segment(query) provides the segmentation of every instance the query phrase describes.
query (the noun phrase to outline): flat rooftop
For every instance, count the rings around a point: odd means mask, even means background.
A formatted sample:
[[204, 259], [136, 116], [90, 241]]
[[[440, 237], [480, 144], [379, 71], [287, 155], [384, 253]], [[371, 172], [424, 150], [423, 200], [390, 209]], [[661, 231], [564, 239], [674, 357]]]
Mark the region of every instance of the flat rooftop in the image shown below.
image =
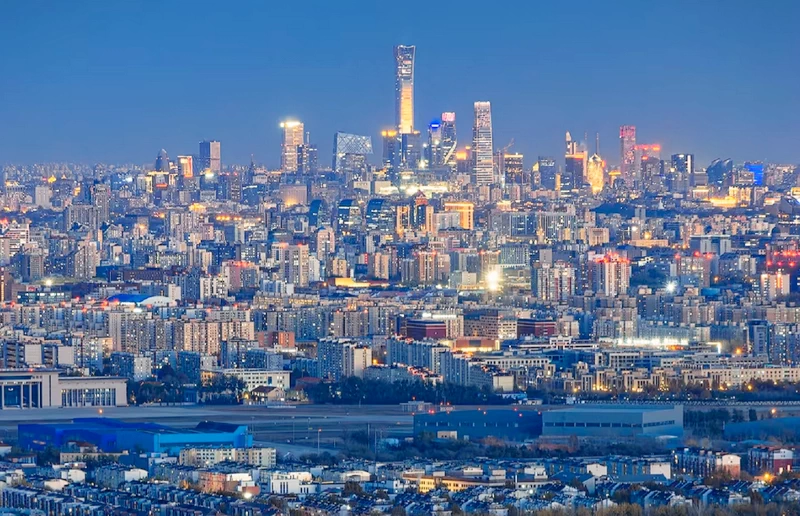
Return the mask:
[[71, 427], [87, 430], [95, 430], [99, 432], [111, 432], [115, 430], [134, 431], [139, 433], [169, 435], [185, 434], [234, 433], [241, 425], [208, 421], [199, 422], [194, 428], [175, 428], [159, 424], [146, 422], [127, 422], [112, 418], [75, 418], [71, 422], [61, 423], [30, 423], [26, 425], [33, 425], [42, 426], [54, 429], [59, 428], [67, 429]]
[[623, 406], [603, 405], [588, 405], [583, 404], [579, 405], [573, 405], [566, 408], [554, 408], [549, 412], [553, 413], [574, 412], [591, 412], [614, 413], [647, 412], [656, 412], [674, 409], [681, 404], [671, 405], [627, 405]]

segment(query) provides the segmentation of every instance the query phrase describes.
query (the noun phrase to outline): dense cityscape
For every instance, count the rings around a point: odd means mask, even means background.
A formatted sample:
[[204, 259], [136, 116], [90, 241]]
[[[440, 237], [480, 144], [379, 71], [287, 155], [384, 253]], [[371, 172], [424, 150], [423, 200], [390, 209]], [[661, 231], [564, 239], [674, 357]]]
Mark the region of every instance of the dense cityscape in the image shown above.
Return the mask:
[[531, 156], [495, 136], [491, 99], [475, 100], [472, 112], [419, 113], [414, 79], [432, 71], [416, 64], [422, 46], [399, 44], [385, 52], [394, 70], [394, 114], [385, 126], [322, 135], [296, 114], [273, 123], [281, 145], [244, 164], [226, 161], [224, 143], [210, 136], [194, 149], [141, 149], [144, 164], [64, 162], [2, 165], [0, 199], [0, 515], [161, 516], [367, 515], [418, 516], [800, 514], [800, 313], [800, 165], [756, 156], [740, 162], [724, 156], [700, 163], [692, 147], [669, 152], [661, 135], [638, 132], [636, 119], [620, 127], [617, 140], [605, 143], [591, 127], [565, 130], [563, 154]]

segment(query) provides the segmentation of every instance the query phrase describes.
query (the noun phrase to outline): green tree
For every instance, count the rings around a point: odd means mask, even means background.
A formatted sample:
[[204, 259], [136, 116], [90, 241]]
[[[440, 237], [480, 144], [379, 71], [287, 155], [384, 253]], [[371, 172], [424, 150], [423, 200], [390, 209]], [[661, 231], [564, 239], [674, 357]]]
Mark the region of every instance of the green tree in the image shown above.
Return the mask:
[[353, 481], [348, 481], [344, 483], [343, 492], [342, 490], [344, 496], [348, 496], [357, 495], [359, 496], [364, 494], [364, 491], [360, 483]]

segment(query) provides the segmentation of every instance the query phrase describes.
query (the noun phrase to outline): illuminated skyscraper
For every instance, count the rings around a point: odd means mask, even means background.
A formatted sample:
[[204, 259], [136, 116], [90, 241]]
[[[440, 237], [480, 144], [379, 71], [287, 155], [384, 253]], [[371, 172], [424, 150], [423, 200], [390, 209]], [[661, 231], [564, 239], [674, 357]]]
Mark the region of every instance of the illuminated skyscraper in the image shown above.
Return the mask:
[[538, 165], [538, 170], [540, 178], [541, 187], [550, 190], [555, 190], [557, 185], [557, 169], [555, 159], [550, 157], [539, 156], [537, 161]]
[[492, 184], [494, 181], [492, 122], [491, 117], [491, 104], [487, 101], [474, 102], [473, 146], [472, 144], [473, 162], [473, 183], [477, 185], [485, 185]]
[[455, 156], [455, 170], [458, 175], [472, 175], [473, 171], [473, 159], [474, 157], [471, 146], [467, 146], [461, 150], [456, 151]]
[[178, 170], [178, 183], [181, 189], [192, 193], [188, 194], [193, 197], [195, 192], [199, 191], [200, 187], [199, 180], [199, 175], [195, 175], [195, 168], [193, 156], [177, 156]]
[[570, 133], [566, 131], [565, 142], [565, 165], [563, 174], [561, 175], [560, 188], [561, 191], [569, 191], [581, 188], [586, 179], [585, 179], [587, 159], [587, 154], [578, 143], [578, 142], [572, 139]]
[[158, 154], [154, 166], [154, 170], [160, 172], [169, 172], [170, 168], [170, 160], [166, 150], [165, 149], [161, 149]]
[[586, 161], [586, 153], [581, 151], [574, 154], [566, 155], [564, 172], [561, 176], [560, 191], [569, 191], [581, 188], [583, 184], [586, 180], [585, 175], [584, 164]]
[[604, 175], [605, 164], [603, 160], [598, 154], [593, 154], [588, 160], [586, 175], [586, 180], [590, 185], [594, 194], [596, 194], [602, 191], [605, 182]]
[[523, 163], [523, 155], [519, 153], [503, 153], [503, 166], [502, 168], [505, 174], [505, 184], [530, 184], [529, 176], [525, 174]]
[[709, 184], [718, 187], [728, 186], [732, 183], [733, 175], [733, 163], [731, 159], [721, 160], [723, 159], [715, 159], [709, 166], [706, 171]]
[[336, 224], [338, 232], [343, 235], [351, 235], [361, 223], [361, 210], [356, 200], [352, 199], [343, 199], [338, 203], [336, 214]]
[[532, 293], [538, 300], [549, 302], [564, 302], [575, 294], [577, 284], [576, 277], [576, 269], [567, 262], [559, 261], [552, 264], [538, 262], [533, 265], [531, 269], [531, 281]]
[[624, 295], [630, 286], [631, 268], [630, 262], [625, 258], [615, 255], [606, 255], [608, 256], [597, 257], [589, 263], [589, 279], [590, 287], [597, 295], [611, 296]]
[[642, 184], [645, 190], [649, 192], [657, 192], [664, 188], [663, 161], [655, 157], [644, 155], [640, 161], [639, 169], [642, 180]]
[[419, 131], [413, 131], [409, 133], [400, 134], [401, 165], [404, 170], [413, 170], [421, 167], [422, 151], [422, 141]]
[[444, 212], [455, 212], [459, 214], [459, 224], [462, 229], [473, 230], [474, 228], [474, 204], [467, 201], [450, 201], [444, 203]]
[[271, 247], [272, 257], [277, 266], [279, 278], [287, 283], [291, 283], [299, 287], [304, 287], [308, 286], [309, 280], [309, 250], [308, 245], [304, 244], [291, 245], [284, 242], [274, 242]]
[[193, 156], [177, 156], [177, 162], [179, 175], [182, 177], [187, 177], [191, 178], [194, 174], [193, 161]]
[[382, 163], [384, 168], [391, 172], [395, 170], [399, 162], [400, 150], [399, 151], [400, 141], [396, 130], [385, 130], [381, 132], [381, 136], [383, 144]]
[[94, 184], [91, 189], [91, 201], [97, 210], [98, 223], [103, 223], [110, 220], [110, 209], [112, 194], [110, 186], [106, 184]]
[[456, 157], [455, 152], [457, 144], [456, 121], [456, 114], [453, 112], [443, 112], [441, 116], [441, 144], [443, 159], [443, 164], [450, 165], [454, 165]]
[[201, 171], [209, 170], [215, 175], [219, 173], [221, 169], [221, 146], [219, 141], [213, 140], [209, 141], [203, 141], [199, 143], [199, 161], [198, 166]]
[[677, 192], [687, 192], [691, 176], [694, 170], [694, 154], [675, 154], [671, 156], [671, 164], [669, 177], [670, 183], [670, 190]]
[[297, 147], [297, 171], [302, 174], [312, 174], [317, 172], [318, 168], [318, 151], [316, 145], [308, 143], [305, 143]]
[[442, 151], [442, 125], [439, 120], [435, 120], [428, 125], [428, 140], [425, 149], [425, 158], [429, 167], [436, 167], [441, 165], [444, 163]]
[[572, 139], [571, 135], [569, 131], [567, 131], [565, 137], [565, 155], [572, 155], [578, 153], [578, 142]]
[[635, 167], [636, 127], [631, 125], [620, 126], [620, 143], [621, 147], [620, 170], [620, 174], [626, 185], [633, 185], [637, 171], [636, 172]]
[[660, 156], [661, 148], [660, 144], [636, 144], [634, 150], [634, 166], [635, 186], [647, 188], [647, 181], [644, 176], [644, 164], [647, 160], [652, 168], [653, 159], [660, 160]]
[[744, 167], [747, 170], [753, 175], [753, 184], [757, 186], [762, 186], [764, 177], [764, 164], [761, 162], [745, 162]]
[[304, 144], [304, 127], [303, 123], [295, 120], [289, 120], [281, 122], [280, 126], [283, 130], [283, 136], [281, 144], [281, 169], [286, 172], [296, 172], [298, 168], [298, 159], [297, 148]]
[[371, 155], [373, 151], [372, 148], [372, 141], [370, 136], [364, 136], [341, 132], [337, 132], [334, 136], [333, 153], [333, 168], [334, 172], [340, 172], [344, 170], [348, 156], [360, 156], [365, 160], [367, 155]]
[[396, 125], [400, 134], [407, 134], [413, 132], [414, 126], [414, 72], [415, 46], [396, 45], [394, 49], [396, 84], [395, 100], [396, 106]]

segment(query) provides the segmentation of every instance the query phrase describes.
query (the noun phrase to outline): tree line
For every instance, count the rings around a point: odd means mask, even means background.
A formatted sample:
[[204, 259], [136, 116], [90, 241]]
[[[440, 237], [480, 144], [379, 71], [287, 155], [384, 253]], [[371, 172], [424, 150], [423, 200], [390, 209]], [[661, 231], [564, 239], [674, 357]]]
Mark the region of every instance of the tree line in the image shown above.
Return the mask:
[[[186, 390], [190, 384], [186, 375], [165, 363], [154, 377], [136, 382], [128, 381], [128, 402], [134, 406], [149, 403], [180, 403], [186, 401]], [[196, 388], [199, 401], [206, 404], [228, 405], [241, 404], [246, 388], [246, 383], [237, 377], [222, 375], [215, 375], [196, 386], [190, 388]]]
[[465, 386], [449, 383], [436, 384], [426, 383], [419, 380], [392, 382], [354, 377], [349, 377], [336, 382], [323, 382], [307, 389], [308, 398], [316, 404], [396, 404], [412, 401], [420, 401], [438, 404], [469, 405], [497, 405], [510, 404], [514, 401], [492, 393], [491, 389], [472, 386]]

